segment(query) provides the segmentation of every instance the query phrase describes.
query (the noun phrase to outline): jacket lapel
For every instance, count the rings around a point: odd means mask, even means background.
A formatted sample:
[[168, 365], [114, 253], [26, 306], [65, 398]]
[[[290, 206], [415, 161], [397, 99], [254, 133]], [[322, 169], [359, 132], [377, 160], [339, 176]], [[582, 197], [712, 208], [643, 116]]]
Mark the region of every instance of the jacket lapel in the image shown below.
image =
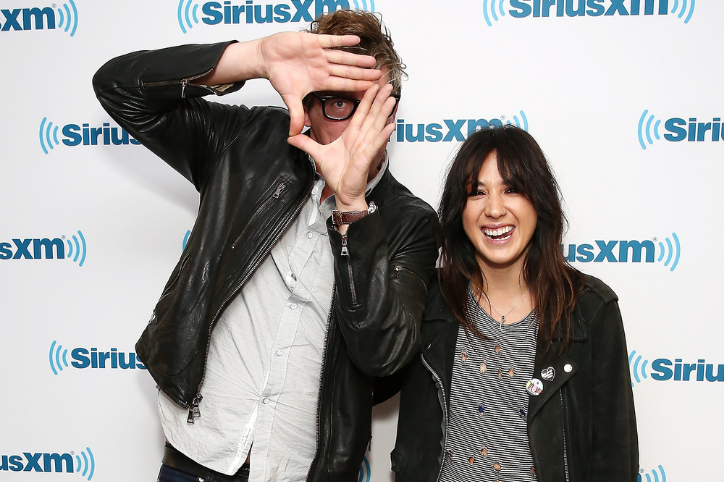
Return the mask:
[[[534, 395], [529, 392], [529, 402], [527, 420], [530, 424], [535, 415], [550, 398], [555, 393], [578, 372], [578, 366], [576, 361], [565, 354], [557, 357], [551, 353], [556, 354], [558, 343], [554, 341], [546, 357], [535, 364], [533, 379], [539, 380], [542, 385], [542, 389], [538, 395]], [[571, 344], [588, 340], [588, 330], [582, 319], [577, 304], [572, 316]]]

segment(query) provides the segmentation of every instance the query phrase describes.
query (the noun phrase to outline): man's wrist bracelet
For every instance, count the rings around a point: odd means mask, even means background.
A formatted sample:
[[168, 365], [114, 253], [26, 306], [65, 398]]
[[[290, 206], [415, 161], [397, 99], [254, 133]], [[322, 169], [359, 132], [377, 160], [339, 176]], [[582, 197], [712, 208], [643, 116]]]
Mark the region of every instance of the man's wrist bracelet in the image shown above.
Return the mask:
[[342, 225], [349, 224], [360, 219], [369, 214], [374, 213], [377, 209], [377, 207], [373, 201], [371, 201], [367, 210], [365, 211], [351, 211], [347, 212], [343, 211], [339, 211], [335, 208], [332, 212], [332, 221], [333, 225], [338, 226]]

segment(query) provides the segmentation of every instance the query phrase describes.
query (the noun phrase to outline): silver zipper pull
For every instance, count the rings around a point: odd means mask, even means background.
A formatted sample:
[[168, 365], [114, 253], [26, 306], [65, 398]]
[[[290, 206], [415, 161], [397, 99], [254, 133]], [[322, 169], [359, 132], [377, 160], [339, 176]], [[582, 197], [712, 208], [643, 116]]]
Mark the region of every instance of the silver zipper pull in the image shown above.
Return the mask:
[[277, 187], [274, 192], [272, 196], [274, 199], [278, 199], [285, 189], [287, 185], [283, 182], [281, 182]]
[[199, 405], [203, 398], [203, 396], [199, 394], [194, 399], [190, 407], [189, 406], [189, 411], [187, 419], [187, 424], [194, 424], [194, 419], [198, 417], [199, 418], [201, 417]]
[[181, 98], [185, 98], [185, 89], [188, 83], [188, 79], [183, 79], [181, 85], [182, 85], [181, 94]]
[[398, 265], [394, 265], [393, 270], [393, 278], [399, 278], [400, 268], [400, 266]]
[[341, 255], [344, 256], [348, 256], [347, 236], [347, 234], [343, 234], [341, 240], [342, 238], [342, 246]]

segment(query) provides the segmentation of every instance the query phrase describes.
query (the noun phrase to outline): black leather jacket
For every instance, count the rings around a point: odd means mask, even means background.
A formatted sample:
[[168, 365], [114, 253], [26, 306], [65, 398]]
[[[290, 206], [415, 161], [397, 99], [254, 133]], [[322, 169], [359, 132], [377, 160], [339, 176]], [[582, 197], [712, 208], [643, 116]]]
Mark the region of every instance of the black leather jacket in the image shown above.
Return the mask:
[[[194, 45], [132, 53], [110, 61], [97, 72], [92, 82], [99, 100], [110, 115], [136, 138], [194, 184], [200, 195], [199, 214], [185, 249], [161, 295], [151, 319], [136, 346], [137, 353], [161, 389], [181, 407], [203, 411], [203, 381], [210, 336], [220, 314], [251, 276], [308, 198], [314, 180], [314, 168], [306, 154], [288, 144], [289, 113], [281, 108], [232, 106], [203, 101], [200, 96], [237, 90], [241, 85], [215, 87], [197, 86], [187, 83], [213, 70], [228, 43], [205, 46]], [[388, 170], [369, 196], [379, 210], [350, 225], [347, 235], [348, 256], [342, 256], [342, 236], [327, 223], [335, 262], [335, 287], [325, 344], [318, 408], [318, 449], [307, 479], [313, 481], [355, 481], [371, 434], [372, 377], [393, 373], [409, 361], [420, 348], [419, 328], [427, 289], [437, 255], [434, 233], [435, 212], [395, 180]]]
[[[575, 307], [571, 347], [561, 357], [551, 355], [542, 360], [536, 360], [534, 376], [542, 380], [541, 371], [552, 366], [556, 373], [552, 381], [543, 381], [542, 394], [530, 397], [527, 416], [528, 436], [538, 482], [630, 482], [638, 480], [638, 441], [626, 343], [616, 295], [608, 286], [594, 277], [586, 276], [585, 288]], [[396, 446], [391, 455], [393, 471], [397, 473], [396, 482], [434, 482], [439, 478], [444, 452], [453, 364], [459, 325], [442, 297], [439, 287], [436, 283], [431, 289], [423, 320], [423, 345], [421, 357], [397, 376], [379, 383], [377, 397], [384, 398], [402, 382], [402, 389]], [[568, 373], [564, 368], [567, 364], [573, 368]]]

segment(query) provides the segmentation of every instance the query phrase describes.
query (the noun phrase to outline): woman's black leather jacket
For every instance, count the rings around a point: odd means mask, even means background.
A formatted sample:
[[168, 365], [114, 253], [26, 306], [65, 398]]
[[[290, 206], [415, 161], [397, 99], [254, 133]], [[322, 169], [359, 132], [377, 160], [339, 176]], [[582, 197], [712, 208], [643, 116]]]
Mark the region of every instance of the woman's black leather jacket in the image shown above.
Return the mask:
[[[175, 268], [135, 349], [162, 391], [183, 408], [203, 412], [203, 380], [210, 335], [220, 314], [251, 276], [307, 200], [314, 180], [314, 168], [306, 154], [288, 144], [289, 112], [279, 108], [234, 106], [206, 102], [200, 96], [237, 90], [241, 85], [206, 87], [188, 83], [212, 71], [228, 43], [205, 46], [193, 45], [133, 53], [111, 60], [98, 71], [93, 80], [98, 99], [111, 116], [132, 135], [195, 185], [201, 196], [198, 216], [182, 257]], [[320, 481], [355, 481], [371, 434], [372, 377], [393, 373], [409, 361], [420, 348], [419, 328], [427, 290], [437, 254], [434, 232], [436, 213], [395, 180], [388, 170], [368, 198], [377, 204], [378, 211], [350, 225], [346, 239], [348, 255], [342, 256], [342, 236], [327, 223], [335, 261], [335, 288], [326, 338], [318, 406], [318, 449], [307, 480]]]
[[[591, 276], [585, 276], [585, 288], [574, 308], [572, 342], [564, 355], [555, 357], [556, 343], [543, 360], [535, 360], [534, 377], [544, 380], [540, 373], [550, 367], [556, 371], [552, 381], [543, 381], [543, 392], [537, 396], [530, 396], [527, 417], [528, 435], [537, 481], [542, 482], [631, 482], [638, 480], [638, 440], [625, 336], [615, 293], [601, 281]], [[396, 446], [391, 455], [393, 471], [397, 473], [396, 482], [433, 482], [437, 480], [446, 456], [444, 452], [453, 362], [459, 326], [435, 284], [431, 289], [423, 320], [423, 345], [421, 357], [398, 375], [378, 385], [376, 397], [383, 399], [403, 380]]]

